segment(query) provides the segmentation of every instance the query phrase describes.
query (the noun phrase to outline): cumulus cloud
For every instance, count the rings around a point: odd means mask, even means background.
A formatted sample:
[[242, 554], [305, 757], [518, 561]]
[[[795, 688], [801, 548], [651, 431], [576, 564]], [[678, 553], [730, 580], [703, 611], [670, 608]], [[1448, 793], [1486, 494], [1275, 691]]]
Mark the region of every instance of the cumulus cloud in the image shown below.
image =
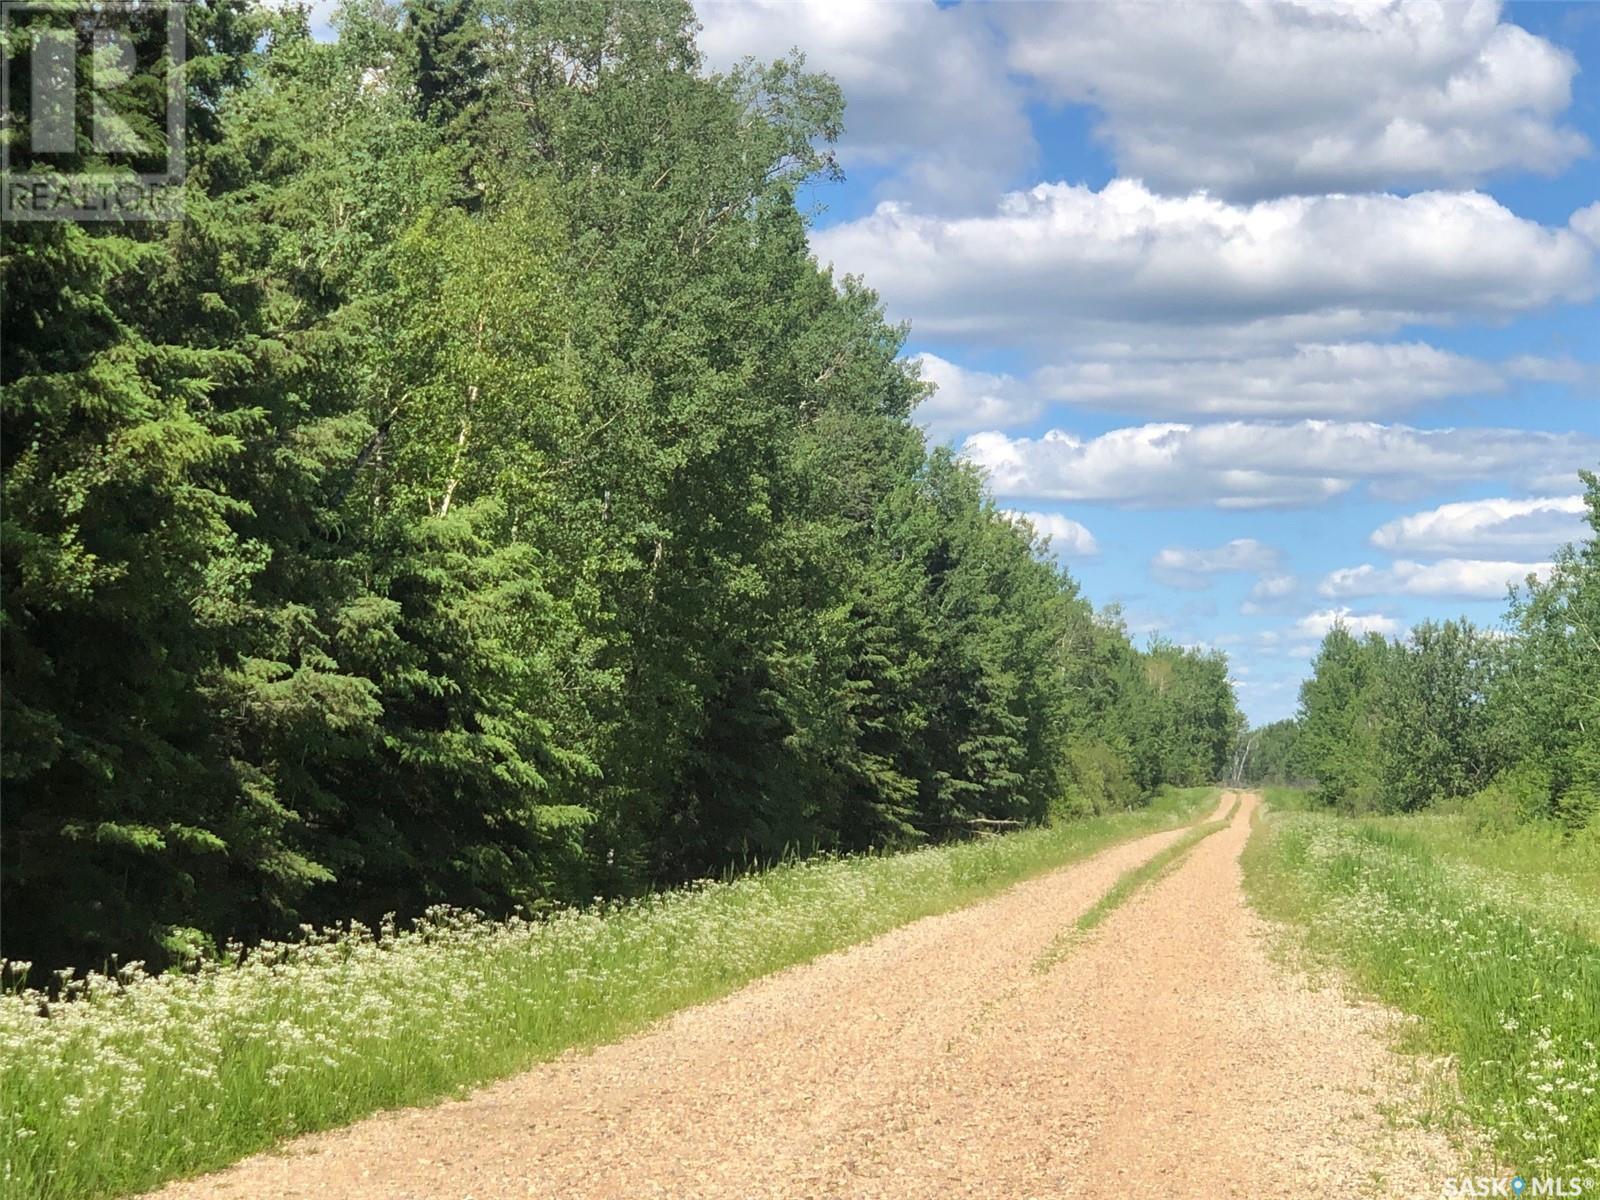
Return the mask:
[[1250, 597], [1255, 600], [1277, 600], [1293, 594], [1298, 588], [1297, 580], [1291, 575], [1283, 574], [1268, 574], [1258, 580], [1251, 590]]
[[806, 54], [808, 68], [829, 73], [842, 86], [847, 102], [841, 156], [847, 170], [858, 165], [886, 168], [895, 174], [886, 187], [893, 195], [916, 197], [957, 208], [988, 201], [1034, 161], [1038, 150], [1024, 108], [1024, 92], [1005, 70], [1003, 37], [977, 6], [900, 3], [840, 3], [836, 0], [704, 0], [696, 6], [702, 29], [698, 43], [710, 67], [724, 69], [746, 56], [769, 61], [797, 47]]
[[1505, 362], [1505, 372], [1507, 376], [1543, 383], [1553, 383], [1570, 385], [1600, 382], [1600, 369], [1594, 364], [1582, 362], [1569, 357], [1555, 357], [1535, 355], [1518, 355]]
[[1177, 198], [1158, 196], [1136, 181], [1114, 180], [1100, 190], [1056, 182], [1009, 194], [987, 215], [951, 218], [926, 214], [899, 203], [882, 203], [872, 214], [813, 234], [818, 258], [871, 280], [895, 316], [912, 318], [920, 333], [981, 340], [1092, 343], [1099, 341], [1283, 342], [1334, 340], [1420, 321], [1505, 317], [1556, 301], [1586, 299], [1596, 291], [1596, 246], [1569, 228], [1545, 227], [1517, 216], [1487, 195], [1475, 192], [1291, 197], [1240, 206], [1200, 194]]
[[1359, 483], [1377, 484], [1458, 481], [1495, 477], [1536, 480], [1551, 472], [1573, 471], [1600, 456], [1600, 437], [1486, 428], [1416, 429], [1401, 425], [1309, 420], [1293, 422], [1160, 423], [1121, 428], [1088, 439], [1057, 429], [1036, 438], [1010, 436], [997, 430], [973, 434], [963, 445], [963, 454], [987, 472], [993, 487], [1001, 495], [1119, 503], [1132, 506], [1203, 505], [1238, 509], [1312, 505], [1346, 492]]
[[1235, 684], [1242, 706], [1250, 719], [1251, 725], [1257, 726], [1291, 716], [1295, 713], [1298, 690], [1302, 681], [1302, 672], [1294, 671], [1288, 674], [1279, 674], [1265, 678], [1250, 677], [1237, 680]]
[[937, 442], [953, 434], [978, 429], [1011, 428], [1035, 419], [1042, 410], [1042, 402], [1036, 390], [1011, 376], [969, 370], [929, 352], [912, 356], [919, 367], [921, 378], [934, 384], [937, 390], [915, 410], [915, 418]]
[[1283, 608], [1300, 593], [1300, 582], [1294, 575], [1282, 573], [1268, 573], [1262, 575], [1255, 583], [1240, 607], [1240, 612], [1246, 616]]
[[936, 440], [976, 430], [1010, 429], [1032, 423], [1053, 405], [1158, 417], [1392, 417], [1419, 406], [1503, 391], [1512, 378], [1571, 384], [1588, 379], [1588, 367], [1572, 360], [1523, 355], [1497, 363], [1448, 352], [1420, 342], [1394, 343], [1306, 343], [1280, 352], [1198, 358], [1163, 356], [1156, 348], [1047, 366], [1022, 376], [975, 371], [929, 352], [915, 355], [924, 379], [936, 383], [938, 391], [918, 409], [917, 418]]
[[1150, 562], [1152, 574], [1159, 580], [1171, 586], [1194, 590], [1210, 587], [1212, 575], [1226, 573], [1271, 571], [1278, 566], [1281, 556], [1277, 549], [1251, 538], [1237, 538], [1215, 548], [1195, 548], [1167, 547], [1159, 551]]
[[1336, 626], [1341, 625], [1354, 635], [1360, 636], [1373, 632], [1388, 636], [1398, 633], [1402, 625], [1397, 619], [1378, 613], [1356, 613], [1346, 606], [1311, 613], [1295, 623], [1294, 631], [1308, 637], [1321, 639]]
[[1569, 222], [1570, 227], [1596, 245], [1600, 245], [1600, 202], [1595, 202], [1573, 214]]
[[1361, 343], [1303, 344], [1278, 353], [1200, 358], [1137, 355], [1086, 359], [1045, 367], [1022, 378], [971, 371], [931, 354], [918, 355], [925, 377], [939, 384], [939, 392], [919, 410], [919, 419], [938, 436], [961, 430], [1013, 428], [1033, 421], [1051, 404], [1154, 416], [1391, 417], [1418, 405], [1501, 390], [1508, 376], [1570, 379], [1570, 364], [1524, 357], [1502, 367], [1416, 343]]
[[1037, 390], [1049, 399], [1083, 406], [1156, 415], [1296, 416], [1359, 417], [1392, 415], [1411, 407], [1455, 396], [1493, 391], [1504, 385], [1501, 374], [1490, 364], [1418, 343], [1364, 343], [1304, 344], [1282, 353], [1197, 360], [1090, 361], [1042, 369], [1036, 378]]
[[1374, 547], [1393, 552], [1467, 556], [1498, 553], [1549, 554], [1560, 545], [1583, 538], [1588, 530], [1582, 516], [1586, 510], [1581, 495], [1520, 499], [1498, 498], [1456, 502], [1391, 520], [1373, 532], [1369, 540]]
[[1474, 598], [1500, 598], [1505, 596], [1509, 585], [1524, 582], [1529, 575], [1546, 575], [1551, 563], [1450, 559], [1427, 563], [1401, 559], [1386, 568], [1367, 564], [1334, 570], [1323, 579], [1318, 590], [1323, 596], [1340, 598], [1386, 595]]
[[1058, 557], [1086, 557], [1098, 554], [1099, 547], [1092, 533], [1083, 525], [1056, 512], [1007, 510], [1007, 516], [1027, 521], [1037, 533], [1048, 539], [1050, 551]]
[[1577, 65], [1566, 51], [1501, 18], [1494, 0], [1447, 4], [1371, 3], [1364, 0], [1248, 0], [1244, 2], [1009, 5], [996, 9], [1011, 35], [1010, 60], [1058, 101], [1096, 105], [1105, 116], [1099, 132], [1109, 142], [1120, 170], [1170, 192], [1204, 188], [1219, 194], [1252, 197], [1298, 193], [1471, 185], [1501, 170], [1559, 171], [1589, 150], [1585, 137], [1562, 122]]

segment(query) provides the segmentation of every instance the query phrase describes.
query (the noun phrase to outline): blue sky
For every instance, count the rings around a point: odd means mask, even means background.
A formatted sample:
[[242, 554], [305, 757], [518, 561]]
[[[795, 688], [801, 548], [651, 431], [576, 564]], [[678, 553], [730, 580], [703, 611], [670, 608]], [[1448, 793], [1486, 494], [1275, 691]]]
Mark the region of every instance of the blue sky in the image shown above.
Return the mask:
[[1131, 629], [1227, 650], [1246, 712], [1257, 722], [1290, 715], [1314, 645], [1333, 619], [1394, 634], [1429, 616], [1499, 620], [1507, 581], [1540, 569], [1561, 542], [1581, 535], [1575, 471], [1600, 466], [1600, 5], [1463, 3], [949, 4], [707, 0], [698, 7], [711, 65], [799, 48], [846, 91], [845, 183], [812, 189], [816, 254], [876, 287], [940, 390], [920, 414], [929, 431], [984, 467], [1005, 507], [1031, 514], [1096, 604], [1119, 603]]

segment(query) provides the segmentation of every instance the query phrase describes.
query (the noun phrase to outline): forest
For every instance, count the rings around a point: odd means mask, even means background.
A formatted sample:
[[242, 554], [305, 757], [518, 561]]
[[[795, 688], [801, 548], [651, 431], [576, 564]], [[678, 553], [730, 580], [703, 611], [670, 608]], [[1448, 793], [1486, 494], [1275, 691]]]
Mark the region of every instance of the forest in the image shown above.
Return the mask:
[[[867, 285], [822, 270], [806, 250], [809, 207], [824, 200], [844, 115], [839, 89], [796, 58], [709, 74], [696, 51], [694, 13], [680, 0], [358, 0], [342, 8], [333, 42], [313, 40], [304, 12], [219, 0], [188, 8], [186, 220], [3, 225], [3, 619], [4, 955], [42, 970], [140, 959], [154, 970], [311, 925], [412, 918], [438, 904], [503, 916], [649, 891], [810, 853], [902, 848], [1132, 805], [1164, 784], [1197, 785], [1226, 772], [1241, 724], [1223, 656], [1157, 640], [1136, 648], [1114, 609], [1095, 609], [1034, 529], [995, 505], [981, 476], [913, 423], [925, 386]], [[1563, 724], [1528, 709], [1521, 737], [1567, 739], [1559, 775], [1539, 776], [1554, 805], [1591, 804], [1600, 763]], [[1439, 781], [1387, 764], [1410, 804], [1432, 787], [1487, 783], [1513, 752], [1496, 741]], [[1318, 674], [1352, 673], [1354, 703], [1368, 704], [1370, 661], [1411, 653], [1331, 638]], [[1491, 643], [1449, 625], [1431, 634], [1474, 689]], [[1535, 592], [1518, 611], [1545, 656], [1562, 654], [1553, 593]], [[1354, 719], [1314, 688], [1307, 730]], [[1325, 778], [1331, 799], [1378, 783], [1361, 773]]]
[[1257, 729], [1247, 777], [1254, 781], [1312, 781], [1317, 802], [1349, 813], [1412, 813], [1459, 801], [1488, 826], [1500, 829], [1541, 822], [1600, 839], [1600, 476], [1582, 472], [1590, 537], [1560, 550], [1547, 577], [1531, 577], [1511, 591], [1502, 627], [1483, 628], [1463, 619], [1421, 622], [1402, 639], [1334, 627], [1324, 638], [1301, 689], [1298, 717]]

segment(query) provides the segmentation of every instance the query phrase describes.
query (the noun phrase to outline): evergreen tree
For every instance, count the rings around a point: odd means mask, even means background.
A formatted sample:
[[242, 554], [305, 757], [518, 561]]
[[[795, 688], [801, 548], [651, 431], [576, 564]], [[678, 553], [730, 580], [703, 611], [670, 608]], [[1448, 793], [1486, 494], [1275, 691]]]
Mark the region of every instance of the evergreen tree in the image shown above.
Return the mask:
[[228, 2], [191, 8], [188, 218], [168, 225], [5, 224], [3, 651], [6, 954], [49, 966], [121, 955], [176, 962], [224, 939], [287, 934], [300, 922], [413, 915], [439, 901], [497, 912], [623, 894], [816, 849], [900, 846], [1132, 802], [1162, 784], [1216, 776], [1239, 723], [1222, 659], [1160, 643], [1140, 652], [1113, 616], [1095, 614], [1031, 529], [998, 511], [972, 467], [924, 442], [912, 412], [927, 390], [873, 293], [816, 265], [796, 191], [832, 174], [843, 105], [837, 87], [793, 58], [707, 76], [694, 46], [694, 13], [680, 0], [367, 0], [341, 8], [336, 42], [314, 42], [302, 16]]

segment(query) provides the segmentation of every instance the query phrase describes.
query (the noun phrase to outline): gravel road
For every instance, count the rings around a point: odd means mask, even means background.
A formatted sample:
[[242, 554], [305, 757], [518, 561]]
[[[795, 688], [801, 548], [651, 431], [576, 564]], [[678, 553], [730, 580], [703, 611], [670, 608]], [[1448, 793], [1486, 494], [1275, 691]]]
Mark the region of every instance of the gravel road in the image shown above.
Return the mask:
[[161, 1198], [459, 1200], [548, 1197], [924, 1197], [1440, 1195], [1446, 1179], [1463, 1171], [1439, 1135], [1392, 1127], [1379, 1108], [1406, 1100], [1407, 1072], [1387, 1047], [1393, 1016], [1312, 985], [1269, 955], [1261, 920], [1244, 903], [1238, 860], [1258, 798], [1246, 794], [1234, 818], [1057, 960], [1051, 943], [1122, 874], [1176, 839], [1175, 832], [1142, 837], [960, 911], [915, 923], [860, 946], [778, 974], [619, 1044], [562, 1058], [450, 1104], [385, 1113], [336, 1132], [309, 1136], [210, 1176], [167, 1186]]

